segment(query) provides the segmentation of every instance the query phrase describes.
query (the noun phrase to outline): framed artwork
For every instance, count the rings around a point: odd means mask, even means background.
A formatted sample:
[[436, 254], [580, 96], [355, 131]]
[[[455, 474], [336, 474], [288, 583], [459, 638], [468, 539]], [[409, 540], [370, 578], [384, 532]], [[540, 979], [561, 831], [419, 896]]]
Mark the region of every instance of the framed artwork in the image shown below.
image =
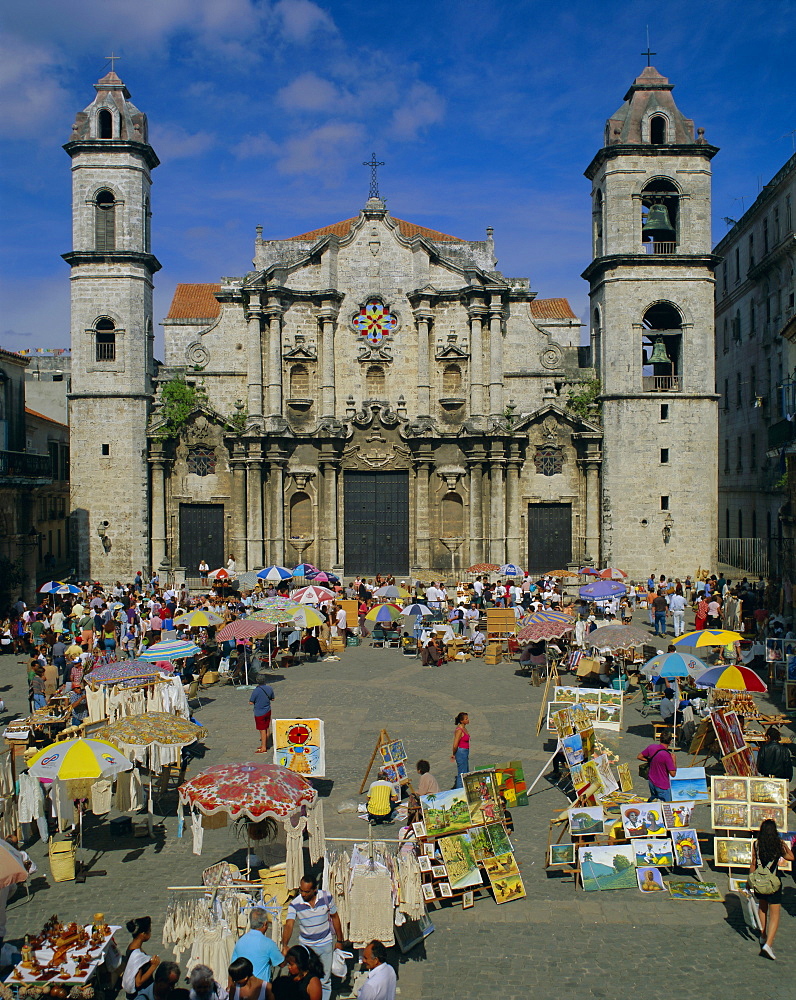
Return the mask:
[[423, 883], [422, 888], [422, 893], [425, 901], [433, 901], [436, 897], [435, 889], [433, 883]]
[[664, 821], [667, 829], [673, 829], [689, 827], [691, 824], [691, 819], [696, 803], [695, 801], [679, 801], [681, 802], [671, 803], [666, 802], [662, 803]]
[[490, 879], [506, 877], [519, 874], [519, 870], [513, 853], [509, 853], [484, 861], [484, 867]]
[[400, 926], [394, 926], [394, 936], [402, 954], [406, 954], [410, 951], [426, 937], [434, 931], [434, 926], [426, 912], [418, 919], [407, 918]]
[[420, 797], [420, 800], [427, 836], [436, 837], [465, 830], [471, 825], [471, 817], [469, 808], [464, 788], [441, 791]]
[[766, 659], [768, 663], [779, 662], [784, 662], [784, 640], [776, 638], [770, 638], [766, 640]]
[[590, 688], [584, 688], [582, 689], [575, 689], [578, 693], [577, 701], [587, 706], [592, 705], [596, 707], [599, 706], [600, 700], [600, 689]]
[[568, 810], [570, 831], [572, 835], [590, 835], [603, 833], [604, 827], [604, 814], [601, 807], [575, 807]]
[[709, 796], [704, 767], [689, 767], [685, 768], [677, 768], [675, 776], [671, 781], [672, 801], [708, 800]]
[[784, 685], [784, 694], [785, 708], [788, 710], [796, 710], [796, 683], [790, 683], [786, 682]]
[[752, 778], [749, 783], [749, 798], [751, 803], [761, 803], [787, 806], [789, 795], [789, 783], [787, 779], [771, 778]]
[[404, 745], [403, 740], [396, 740], [386, 744], [380, 745], [379, 750], [383, 763], [388, 764], [395, 763], [399, 763], [406, 760], [407, 756]]
[[405, 783], [408, 779], [405, 762], [391, 764], [383, 764], [380, 770], [383, 771], [386, 779], [394, 783]]
[[512, 852], [513, 848], [505, 828], [502, 823], [486, 825], [486, 831], [492, 847], [493, 856], [503, 855]]
[[553, 700], [556, 702], [569, 702], [571, 705], [579, 700], [578, 696], [579, 688], [575, 687], [555, 686], [554, 689]]
[[787, 825], [787, 808], [781, 806], [765, 804], [750, 804], [750, 824], [749, 829], [756, 831], [765, 819], [772, 819], [777, 825], [778, 829], [784, 829]]
[[447, 878], [447, 871], [444, 865], [433, 865], [431, 869], [432, 874], [433, 878], [438, 879]]
[[453, 889], [457, 891], [476, 885], [482, 885], [482, 879], [477, 861], [474, 856], [470, 837], [468, 833], [462, 833], [440, 838], [438, 842], [448, 879]]
[[747, 746], [739, 718], [736, 712], [727, 710], [724, 714], [726, 724], [732, 743], [734, 750], [740, 750]]
[[549, 852], [549, 866], [574, 865], [575, 861], [575, 848], [574, 844], [560, 844], [556, 845], [550, 845]]
[[518, 874], [504, 877], [495, 878], [490, 880], [494, 894], [495, 902], [500, 904], [517, 899], [524, 898], [526, 894], [521, 876]]
[[580, 733], [575, 733], [561, 738], [561, 745], [567, 764], [571, 766], [584, 763], [584, 755], [582, 739]]
[[617, 771], [619, 780], [620, 790], [623, 792], [633, 792], [633, 781], [630, 766], [627, 762], [617, 764]]
[[748, 867], [751, 863], [753, 838], [715, 837], [714, 842], [714, 867]]
[[495, 856], [489, 836], [485, 827], [475, 827], [468, 830], [473, 857], [476, 861], [480, 862], [487, 858]]
[[425, 827], [422, 821], [412, 823], [413, 832], [416, 837], [426, 837], [426, 832]]
[[634, 863], [637, 868], [649, 866], [674, 867], [674, 855], [671, 840], [667, 838], [642, 839], [632, 839], [631, 844], [634, 854]]
[[463, 893], [462, 898], [462, 908], [466, 909], [470, 908], [474, 906], [474, 894], [472, 890], [468, 890]]
[[792, 654], [788, 654], [786, 657], [787, 668], [786, 669], [786, 681], [789, 683], [796, 683], [796, 655]]
[[749, 805], [745, 802], [713, 802], [711, 806], [711, 817], [713, 828], [725, 830], [734, 829], [750, 830], [749, 813]]
[[712, 901], [723, 902], [723, 897], [715, 883], [701, 882], [668, 882], [669, 896], [674, 899]]
[[575, 721], [574, 716], [571, 711], [572, 706], [568, 703], [556, 702], [549, 702], [547, 708], [547, 730], [551, 732], [556, 732], [560, 738], [571, 734], [576, 731]]
[[505, 765], [495, 768], [495, 777], [498, 793], [503, 796], [509, 809], [528, 805], [527, 786], [521, 761], [512, 761]]
[[492, 822], [498, 822], [502, 820], [503, 813], [498, 794], [494, 770], [484, 770], [476, 772], [471, 772], [463, 775], [462, 780], [470, 814], [470, 825], [479, 825]]
[[285, 767], [307, 778], [325, 776], [325, 749], [324, 722], [319, 719], [274, 719], [272, 723], [273, 749], [273, 760], [275, 764]]
[[719, 776], [713, 776], [711, 780], [711, 800], [743, 802], [747, 802], [749, 796], [748, 791], [748, 782], [739, 777]]
[[452, 897], [453, 893], [451, 885], [446, 881], [442, 881], [444, 882], [440, 882], [438, 887], [440, 892], [440, 896], [444, 898], [448, 898]]
[[702, 867], [703, 863], [696, 830], [692, 828], [688, 828], [680, 830], [671, 830], [671, 838], [675, 853], [676, 864], [681, 867]]
[[729, 890], [731, 891], [743, 893], [747, 891], [747, 877], [739, 877], [729, 876], [728, 880], [729, 884]]
[[657, 867], [640, 867], [636, 869], [636, 876], [639, 890], [645, 893], [666, 892], [666, 887], [661, 873]]
[[434, 843], [424, 843], [422, 846], [423, 852], [427, 857], [431, 858], [435, 858], [435, 847]]
[[[621, 729], [623, 705], [623, 693], [612, 689], [581, 688], [575, 687], [557, 686], [554, 690], [554, 703], [567, 704], [571, 705], [576, 727], [579, 731], [589, 725], [599, 728], [617, 731]], [[569, 734], [559, 732], [560, 737]], [[590, 721], [585, 720], [587, 712]]]
[[630, 838], [665, 836], [667, 832], [660, 803], [633, 803], [620, 806], [620, 814], [625, 835]]
[[606, 846], [588, 846], [580, 847], [578, 853], [583, 887], [585, 891], [595, 891], [616, 889], [637, 888], [636, 871], [633, 850], [630, 845], [610, 845]]
[[418, 865], [421, 871], [426, 872], [430, 872], [432, 867], [431, 862], [428, 856], [424, 855], [420, 855], [418, 858]]
[[722, 754], [725, 755], [730, 753], [739, 748], [734, 745], [731, 735], [726, 722], [724, 710], [718, 709], [710, 712], [710, 717]]

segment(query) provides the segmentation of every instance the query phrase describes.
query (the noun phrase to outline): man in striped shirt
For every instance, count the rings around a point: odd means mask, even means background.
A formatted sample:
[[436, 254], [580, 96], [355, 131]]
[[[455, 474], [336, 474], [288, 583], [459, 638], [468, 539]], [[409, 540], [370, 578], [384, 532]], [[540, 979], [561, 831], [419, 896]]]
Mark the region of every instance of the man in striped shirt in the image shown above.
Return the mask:
[[322, 985], [322, 1000], [329, 1000], [331, 993], [331, 967], [336, 938], [342, 944], [343, 938], [341, 926], [336, 906], [330, 892], [317, 890], [317, 877], [306, 873], [299, 884], [299, 896], [294, 898], [288, 906], [287, 917], [282, 934], [282, 951], [285, 955], [289, 947], [295, 921], [299, 923], [299, 944], [313, 950], [323, 962], [324, 974]]

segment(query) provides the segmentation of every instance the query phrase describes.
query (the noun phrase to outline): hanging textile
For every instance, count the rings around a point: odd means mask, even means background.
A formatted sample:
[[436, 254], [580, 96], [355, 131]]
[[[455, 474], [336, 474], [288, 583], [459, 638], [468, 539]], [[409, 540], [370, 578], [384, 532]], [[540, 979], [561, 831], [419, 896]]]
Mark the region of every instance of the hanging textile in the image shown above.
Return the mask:
[[293, 826], [293, 820], [289, 819], [285, 822], [286, 840], [286, 885], [289, 890], [297, 887], [304, 873], [304, 869], [302, 853], [302, 838], [307, 825], [307, 819], [298, 815], [295, 819], [297, 825]]
[[110, 812], [112, 801], [112, 788], [113, 782], [109, 779], [98, 779], [93, 784], [91, 788], [91, 810], [94, 815], [104, 815]]
[[311, 862], [315, 865], [325, 854], [325, 833], [322, 801], [319, 796], [307, 812], [307, 826], [309, 837], [309, 851]]
[[351, 875], [349, 937], [354, 948], [363, 948], [372, 940], [377, 939], [389, 948], [394, 942], [392, 879], [386, 867], [369, 861], [366, 865], [356, 866]]
[[31, 823], [43, 815], [44, 799], [44, 793], [40, 781], [26, 772], [19, 774], [19, 798], [18, 802], [19, 818], [21, 823]]
[[94, 722], [106, 718], [106, 698], [104, 686], [100, 684], [96, 690], [88, 684], [85, 689], [85, 693], [88, 711], [88, 721]]
[[191, 824], [193, 840], [193, 855], [201, 855], [203, 840], [202, 814], [194, 811], [191, 815]]
[[400, 891], [399, 896], [399, 910], [411, 919], [420, 919], [425, 912], [425, 906], [421, 888], [422, 876], [417, 857], [413, 854], [400, 852], [397, 858]]

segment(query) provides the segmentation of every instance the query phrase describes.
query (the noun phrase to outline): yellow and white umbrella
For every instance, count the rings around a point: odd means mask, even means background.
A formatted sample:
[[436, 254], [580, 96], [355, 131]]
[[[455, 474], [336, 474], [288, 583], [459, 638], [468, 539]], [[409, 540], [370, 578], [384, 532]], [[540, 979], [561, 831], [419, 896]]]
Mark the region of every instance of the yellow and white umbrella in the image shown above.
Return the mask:
[[31, 776], [52, 780], [96, 779], [113, 777], [119, 773], [132, 769], [133, 765], [114, 745], [104, 740], [89, 738], [78, 738], [51, 744], [38, 752], [30, 761], [28, 769]]

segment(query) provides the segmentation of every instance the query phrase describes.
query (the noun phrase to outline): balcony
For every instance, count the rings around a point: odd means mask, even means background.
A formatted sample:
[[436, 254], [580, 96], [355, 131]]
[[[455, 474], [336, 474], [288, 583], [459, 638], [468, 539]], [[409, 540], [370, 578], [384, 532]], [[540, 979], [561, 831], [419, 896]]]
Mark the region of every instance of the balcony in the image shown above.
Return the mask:
[[680, 392], [680, 381], [679, 376], [669, 375], [671, 376], [642, 376], [643, 392]]
[[768, 427], [768, 449], [780, 449], [794, 441], [796, 438], [796, 422], [785, 419], [782, 419]]
[[667, 242], [652, 241], [642, 243], [642, 252], [651, 255], [670, 255], [676, 253], [677, 246], [676, 242]]
[[49, 455], [38, 455], [25, 452], [5, 451], [0, 451], [0, 482], [18, 481], [27, 482], [34, 480], [45, 482], [52, 482], [52, 463]]

